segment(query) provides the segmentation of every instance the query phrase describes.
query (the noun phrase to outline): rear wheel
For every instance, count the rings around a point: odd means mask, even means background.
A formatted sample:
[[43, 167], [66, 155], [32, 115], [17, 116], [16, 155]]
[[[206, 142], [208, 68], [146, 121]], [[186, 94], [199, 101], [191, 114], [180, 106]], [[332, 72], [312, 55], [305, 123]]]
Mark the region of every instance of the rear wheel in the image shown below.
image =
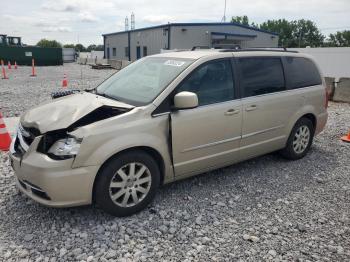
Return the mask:
[[289, 137], [285, 148], [281, 152], [282, 156], [288, 159], [295, 160], [303, 158], [308, 152], [312, 144], [313, 140], [314, 132], [314, 128], [313, 124], [309, 119], [305, 118], [301, 118], [294, 126], [291, 133]]
[[97, 180], [95, 190], [96, 204], [105, 211], [115, 216], [127, 216], [137, 212], [145, 208], [153, 199], [160, 182], [160, 174], [158, 166], [154, 159], [146, 153], [139, 151], [132, 151], [116, 157], [107, 162], [101, 171]]

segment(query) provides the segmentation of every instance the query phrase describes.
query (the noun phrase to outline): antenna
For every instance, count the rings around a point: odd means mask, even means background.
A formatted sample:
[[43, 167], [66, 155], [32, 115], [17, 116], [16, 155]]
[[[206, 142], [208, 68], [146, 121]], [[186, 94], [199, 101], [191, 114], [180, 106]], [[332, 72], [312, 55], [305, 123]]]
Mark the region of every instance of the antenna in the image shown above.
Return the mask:
[[125, 19], [125, 31], [128, 31], [129, 29], [129, 21], [127, 16]]
[[134, 30], [135, 28], [135, 16], [133, 12], [132, 11], [131, 18], [131, 30]]
[[227, 0], [225, 0], [224, 9], [224, 14], [222, 18], [222, 22], [226, 22], [226, 4]]

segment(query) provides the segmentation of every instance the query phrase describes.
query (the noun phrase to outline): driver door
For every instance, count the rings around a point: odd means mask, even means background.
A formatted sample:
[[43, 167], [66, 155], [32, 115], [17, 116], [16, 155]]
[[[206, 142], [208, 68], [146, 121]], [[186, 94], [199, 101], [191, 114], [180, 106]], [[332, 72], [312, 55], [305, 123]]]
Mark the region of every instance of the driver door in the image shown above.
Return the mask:
[[199, 104], [198, 108], [180, 110], [173, 112], [171, 116], [172, 140], [172, 145], [175, 176], [185, 176], [220, 167], [231, 164], [239, 160], [238, 152], [241, 138], [242, 112], [242, 104], [235, 91], [235, 83], [231, 59], [222, 59], [214, 60], [201, 65], [190, 74], [177, 88], [176, 93], [183, 91], [187, 91], [197, 93]]

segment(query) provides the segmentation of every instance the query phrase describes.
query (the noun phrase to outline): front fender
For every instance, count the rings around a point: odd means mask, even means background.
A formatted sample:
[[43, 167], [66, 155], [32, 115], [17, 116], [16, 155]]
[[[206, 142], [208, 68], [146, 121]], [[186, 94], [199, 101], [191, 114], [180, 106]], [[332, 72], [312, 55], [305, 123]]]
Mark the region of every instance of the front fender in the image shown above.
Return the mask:
[[170, 153], [169, 148], [169, 137], [168, 122], [165, 115], [163, 119], [160, 117], [146, 123], [144, 122], [141, 129], [136, 123], [129, 126], [125, 125], [117, 130], [113, 130], [100, 129], [100, 132], [93, 133], [83, 138], [82, 144], [73, 164], [73, 168], [88, 166], [100, 166], [112, 156], [125, 150], [140, 147], [147, 147], [157, 151], [164, 161], [165, 171], [164, 177], [165, 182], [169, 180], [173, 179], [173, 173]]

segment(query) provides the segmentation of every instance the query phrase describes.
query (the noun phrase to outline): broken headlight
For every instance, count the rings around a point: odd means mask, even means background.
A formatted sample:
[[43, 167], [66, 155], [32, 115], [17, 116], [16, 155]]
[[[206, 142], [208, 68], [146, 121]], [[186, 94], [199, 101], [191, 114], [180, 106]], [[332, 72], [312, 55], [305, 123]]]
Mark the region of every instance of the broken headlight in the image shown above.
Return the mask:
[[56, 156], [59, 157], [67, 158], [72, 157], [78, 154], [80, 148], [81, 142], [81, 140], [79, 140], [73, 137], [65, 137], [67, 138], [60, 139], [55, 142], [50, 148], [48, 151], [48, 153]]

